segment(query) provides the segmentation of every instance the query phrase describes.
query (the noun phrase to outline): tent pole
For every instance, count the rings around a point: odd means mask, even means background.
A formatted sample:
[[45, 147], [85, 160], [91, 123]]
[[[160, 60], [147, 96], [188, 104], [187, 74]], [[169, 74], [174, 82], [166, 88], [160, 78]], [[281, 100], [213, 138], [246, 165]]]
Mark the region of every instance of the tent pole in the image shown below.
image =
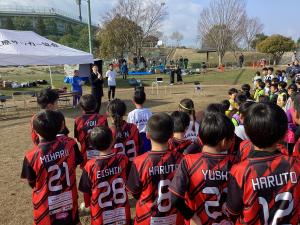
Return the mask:
[[51, 88], [54, 88], [53, 83], [52, 77], [52, 73], [50, 65], [48, 66], [49, 68], [50, 80], [51, 84]]

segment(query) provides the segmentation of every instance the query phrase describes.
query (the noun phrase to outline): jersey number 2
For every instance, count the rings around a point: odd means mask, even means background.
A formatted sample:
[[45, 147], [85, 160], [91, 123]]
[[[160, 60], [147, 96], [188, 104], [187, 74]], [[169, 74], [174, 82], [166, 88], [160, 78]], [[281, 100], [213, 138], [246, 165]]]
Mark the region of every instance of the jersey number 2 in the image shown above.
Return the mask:
[[[284, 193], [277, 194], [275, 198], [275, 202], [282, 201], [288, 201], [288, 203], [289, 203], [287, 208], [283, 210], [284, 209], [277, 209], [273, 217], [271, 225], [277, 225], [277, 219], [287, 216], [291, 213], [294, 207], [294, 202], [292, 194], [289, 192], [282, 192]], [[268, 224], [269, 216], [269, 209], [268, 204], [265, 198], [261, 197], [259, 197], [258, 200], [259, 200], [259, 204], [262, 205], [264, 217], [264, 224], [266, 225]]]
[[[53, 171], [57, 171], [56, 175], [53, 176], [49, 178], [48, 185], [49, 190], [55, 192], [53, 191], [58, 191], [62, 190], [62, 185], [52, 185], [53, 182], [60, 179], [61, 175], [61, 168], [57, 165], [56, 164], [51, 166], [48, 169], [48, 173]], [[65, 177], [67, 185], [70, 187], [70, 181], [68, 165], [66, 162], [63, 162], [62, 166], [64, 167], [65, 171]]]
[[[103, 202], [103, 198], [104, 198], [110, 195], [112, 188], [113, 195], [113, 200], [115, 204], [124, 204], [126, 201], [126, 195], [124, 182], [122, 178], [116, 178], [112, 183], [112, 187], [111, 189], [110, 184], [106, 181], [99, 183], [98, 188], [102, 188], [106, 187], [106, 191], [101, 193], [98, 198], [98, 202], [100, 207], [103, 208], [112, 206], [112, 201], [109, 201]], [[122, 186], [118, 188], [118, 184]]]

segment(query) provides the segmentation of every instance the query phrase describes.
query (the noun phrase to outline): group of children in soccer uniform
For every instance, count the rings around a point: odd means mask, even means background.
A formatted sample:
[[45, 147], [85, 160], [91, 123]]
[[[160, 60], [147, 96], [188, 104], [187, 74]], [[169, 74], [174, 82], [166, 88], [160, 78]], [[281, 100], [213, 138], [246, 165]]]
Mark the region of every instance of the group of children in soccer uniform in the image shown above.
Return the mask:
[[[57, 110], [58, 94], [52, 89], [43, 90], [38, 96], [38, 102], [43, 110], [32, 117], [31, 124], [34, 147], [25, 155], [21, 177], [27, 179], [33, 190], [34, 224], [45, 224], [63, 225], [80, 224], [78, 206], [78, 196], [76, 182], [76, 168], [79, 164], [82, 172], [78, 188], [83, 194], [85, 207], [90, 208], [91, 224], [131, 224], [131, 217], [129, 201], [130, 196], [136, 199], [136, 215], [133, 223], [144, 225], [191, 224], [298, 224], [300, 217], [300, 165], [299, 152], [300, 140], [290, 152], [286, 140], [289, 124], [288, 118], [283, 108], [271, 102], [256, 103], [251, 100], [250, 85], [243, 85], [242, 91], [230, 90], [231, 100], [208, 105], [201, 117], [197, 122], [195, 106], [191, 99], [184, 99], [179, 102], [178, 110], [170, 114], [162, 113], [152, 114], [150, 110], [142, 108], [147, 96], [143, 90], [135, 91], [133, 99], [136, 109], [129, 113], [127, 121], [123, 120], [126, 113], [126, 104], [120, 99], [111, 100], [107, 107], [107, 116], [96, 114], [96, 101], [92, 95], [82, 95], [79, 104], [84, 114], [75, 119], [74, 136], [80, 144], [80, 149], [76, 141], [68, 136], [69, 131], [66, 126], [63, 114]], [[293, 96], [291, 117], [295, 123], [300, 124], [300, 94]]]

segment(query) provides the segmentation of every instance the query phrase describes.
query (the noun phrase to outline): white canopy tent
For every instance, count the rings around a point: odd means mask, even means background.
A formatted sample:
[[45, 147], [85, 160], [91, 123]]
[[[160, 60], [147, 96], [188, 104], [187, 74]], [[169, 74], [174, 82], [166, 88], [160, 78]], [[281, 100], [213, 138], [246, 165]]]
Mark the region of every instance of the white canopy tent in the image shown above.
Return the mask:
[[31, 31], [18, 31], [14, 30], [0, 29], [0, 66], [9, 66], [32, 65], [45, 65], [49, 66], [50, 74], [51, 84], [52, 86], [51, 65], [59, 65], [68, 64], [72, 65], [77, 64], [86, 64], [93, 63], [93, 55], [85, 52], [62, 45], [54, 42], [35, 33]]

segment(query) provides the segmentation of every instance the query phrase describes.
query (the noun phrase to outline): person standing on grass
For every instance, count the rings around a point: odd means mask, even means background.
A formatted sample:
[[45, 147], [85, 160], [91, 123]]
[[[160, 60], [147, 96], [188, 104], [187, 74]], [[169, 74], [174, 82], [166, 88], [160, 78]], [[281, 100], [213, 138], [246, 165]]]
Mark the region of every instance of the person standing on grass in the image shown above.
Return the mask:
[[109, 64], [109, 69], [106, 73], [106, 77], [108, 80], [108, 98], [110, 102], [112, 96], [112, 99], [115, 99], [116, 80], [117, 73], [116, 75], [116, 73], [113, 69], [113, 64]]
[[76, 93], [73, 97], [73, 107], [75, 108], [79, 102], [79, 100], [82, 95], [82, 86], [84, 83], [84, 82], [79, 76], [79, 70], [74, 70], [74, 74], [73, 79], [70, 79], [69, 81], [72, 86], [72, 92], [76, 92]]
[[91, 86], [91, 93], [95, 98], [97, 102], [97, 107], [95, 111], [95, 112], [99, 113], [101, 106], [102, 99], [103, 95], [103, 77], [101, 73], [99, 73], [98, 67], [97, 65], [93, 65], [92, 70], [92, 72], [89, 78], [89, 79]]
[[241, 69], [243, 66], [244, 60], [244, 56], [242, 52], [239, 57], [239, 65]]

